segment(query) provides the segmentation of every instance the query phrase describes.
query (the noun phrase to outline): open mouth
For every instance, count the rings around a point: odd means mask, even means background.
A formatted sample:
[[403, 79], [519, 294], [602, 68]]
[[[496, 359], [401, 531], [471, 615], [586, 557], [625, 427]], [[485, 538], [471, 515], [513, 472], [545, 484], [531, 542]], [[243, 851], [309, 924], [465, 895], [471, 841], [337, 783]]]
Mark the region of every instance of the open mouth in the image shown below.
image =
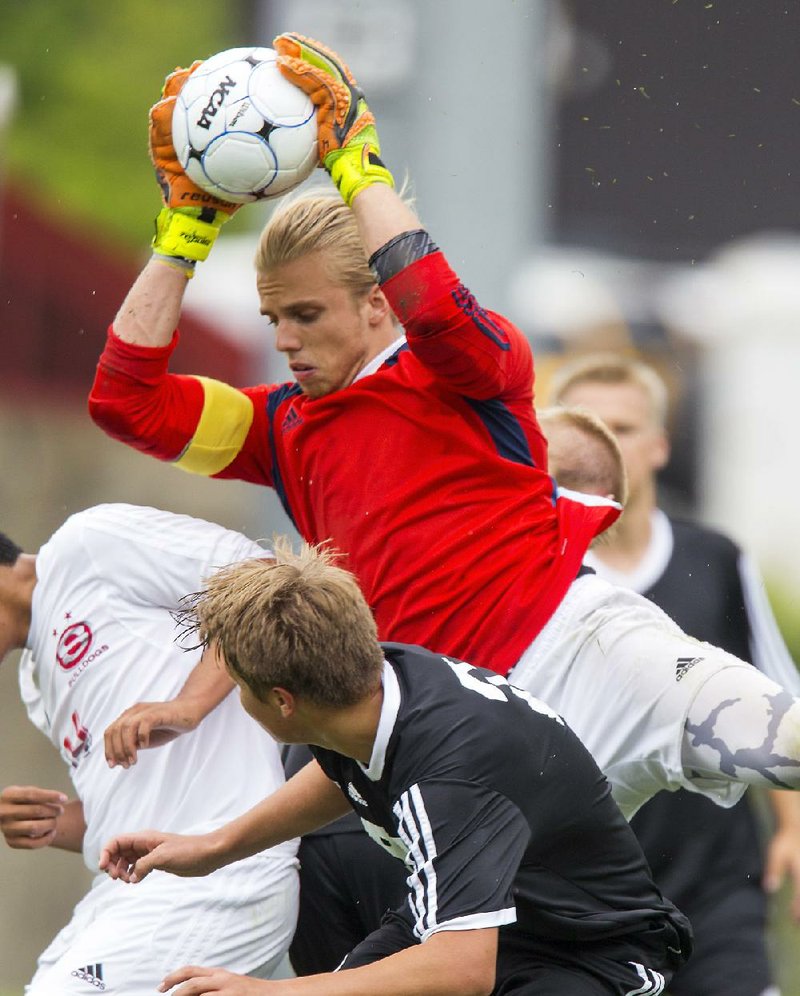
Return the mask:
[[308, 364], [292, 363], [290, 366], [291, 371], [297, 382], [301, 382], [307, 379], [316, 372], [316, 368]]

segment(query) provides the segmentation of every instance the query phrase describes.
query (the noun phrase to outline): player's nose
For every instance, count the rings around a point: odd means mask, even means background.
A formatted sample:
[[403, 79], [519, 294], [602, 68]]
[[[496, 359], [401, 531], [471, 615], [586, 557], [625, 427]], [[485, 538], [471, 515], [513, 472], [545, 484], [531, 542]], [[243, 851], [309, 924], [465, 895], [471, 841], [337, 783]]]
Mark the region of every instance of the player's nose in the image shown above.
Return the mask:
[[290, 324], [283, 322], [279, 322], [275, 328], [275, 346], [278, 351], [288, 354], [299, 351], [302, 347], [302, 341], [296, 330]]

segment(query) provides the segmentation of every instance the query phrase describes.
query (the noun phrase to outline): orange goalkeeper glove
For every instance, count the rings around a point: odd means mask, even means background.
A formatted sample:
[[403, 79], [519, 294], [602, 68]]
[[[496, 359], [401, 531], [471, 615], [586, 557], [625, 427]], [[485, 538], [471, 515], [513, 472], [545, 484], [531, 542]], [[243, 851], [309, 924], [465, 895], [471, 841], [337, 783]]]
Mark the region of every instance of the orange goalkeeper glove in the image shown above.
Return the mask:
[[394, 187], [393, 176], [380, 159], [380, 147], [373, 114], [369, 110], [363, 93], [345, 64], [336, 53], [316, 41], [297, 34], [287, 33], [275, 37], [273, 46], [278, 54], [277, 64], [285, 77], [307, 94], [317, 109], [318, 140], [320, 160], [349, 206], [360, 191], [377, 182]]
[[178, 160], [172, 137], [172, 119], [177, 95], [187, 78], [202, 63], [198, 59], [188, 69], [178, 68], [166, 77], [160, 100], [151, 107], [149, 117], [149, 144], [150, 156], [162, 194], [164, 207], [156, 219], [156, 233], [151, 244], [156, 255], [180, 261], [188, 276], [192, 274], [194, 263], [207, 257], [223, 223], [229, 219], [240, 205], [220, 199], [200, 188], [185, 173]]

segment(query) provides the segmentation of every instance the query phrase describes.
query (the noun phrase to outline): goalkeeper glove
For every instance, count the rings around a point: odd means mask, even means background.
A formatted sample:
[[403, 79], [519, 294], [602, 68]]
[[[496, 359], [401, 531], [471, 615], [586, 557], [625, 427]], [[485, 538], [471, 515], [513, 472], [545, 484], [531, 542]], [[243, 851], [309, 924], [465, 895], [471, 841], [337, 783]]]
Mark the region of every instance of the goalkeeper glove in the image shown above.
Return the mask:
[[167, 257], [191, 276], [196, 262], [206, 259], [223, 223], [229, 219], [240, 205], [222, 200], [203, 190], [188, 177], [178, 161], [172, 138], [172, 119], [177, 95], [187, 78], [202, 63], [196, 60], [188, 69], [178, 68], [167, 76], [162, 91], [162, 97], [149, 111], [149, 144], [150, 156], [162, 194], [164, 206], [156, 220], [156, 232], [152, 242], [153, 251], [160, 257]]
[[276, 36], [272, 44], [278, 54], [277, 63], [284, 76], [307, 94], [317, 109], [318, 139], [320, 160], [349, 206], [360, 191], [377, 182], [394, 187], [393, 176], [380, 159], [380, 146], [373, 116], [359, 87], [348, 68], [336, 53], [317, 42], [300, 35], [289, 33]]

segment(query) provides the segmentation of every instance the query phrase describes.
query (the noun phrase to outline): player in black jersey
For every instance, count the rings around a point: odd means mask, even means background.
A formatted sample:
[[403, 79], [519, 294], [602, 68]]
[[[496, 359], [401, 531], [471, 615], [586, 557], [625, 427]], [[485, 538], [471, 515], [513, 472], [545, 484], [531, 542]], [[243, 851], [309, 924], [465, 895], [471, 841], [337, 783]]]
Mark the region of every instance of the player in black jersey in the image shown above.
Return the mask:
[[177, 986], [176, 996], [205, 993], [244, 993], [405, 994], [497, 994], [657, 996], [691, 949], [689, 922], [654, 886], [636, 838], [611, 797], [608, 783], [585, 748], [556, 713], [497, 674], [408, 645], [378, 644], [375, 623], [353, 577], [310, 548], [297, 555], [278, 549], [276, 563], [258, 559], [215, 574], [187, 613], [203, 641], [217, 644], [240, 690], [243, 707], [280, 741], [310, 743], [315, 759], [274, 795], [222, 830], [195, 838], [147, 831], [118, 837], [106, 846], [101, 864], [113, 877], [137, 882], [155, 868], [183, 875], [205, 874], [279, 840], [301, 834], [354, 808], [375, 841], [407, 864], [408, 900], [348, 956], [339, 973], [263, 983], [192, 965], [172, 973], [161, 987]]
[[[796, 695], [800, 686], [797, 673], [778, 630], [755, 569], [733, 540], [704, 526], [668, 517], [657, 505], [656, 472], [668, 457], [665, 421], [668, 391], [654, 369], [638, 361], [612, 354], [584, 357], [557, 372], [553, 382], [553, 401], [568, 405], [576, 404], [603, 417], [618, 435], [631, 481], [631, 493], [623, 518], [586, 559], [602, 577], [641, 593], [667, 612], [686, 632], [748, 660]], [[744, 802], [725, 810], [699, 795], [683, 790], [657, 794], [631, 820], [659, 887], [690, 917], [696, 939], [692, 961], [676, 975], [669, 989], [673, 996], [776, 996], [765, 935], [768, 914], [760, 831], [753, 808]], [[786, 870], [794, 874], [796, 889], [800, 886], [799, 799], [791, 793], [771, 792], [777, 827], [768, 849], [768, 885], [776, 888]], [[569, 470], [577, 473], [567, 483], [555, 466], [559, 483], [592, 492], [596, 483], [585, 472], [598, 461], [587, 451], [576, 464], [574, 438], [563, 437], [563, 427], [541, 422], [550, 440], [551, 466], [562, 464], [569, 451]], [[800, 899], [795, 899], [795, 915], [800, 915]]]

